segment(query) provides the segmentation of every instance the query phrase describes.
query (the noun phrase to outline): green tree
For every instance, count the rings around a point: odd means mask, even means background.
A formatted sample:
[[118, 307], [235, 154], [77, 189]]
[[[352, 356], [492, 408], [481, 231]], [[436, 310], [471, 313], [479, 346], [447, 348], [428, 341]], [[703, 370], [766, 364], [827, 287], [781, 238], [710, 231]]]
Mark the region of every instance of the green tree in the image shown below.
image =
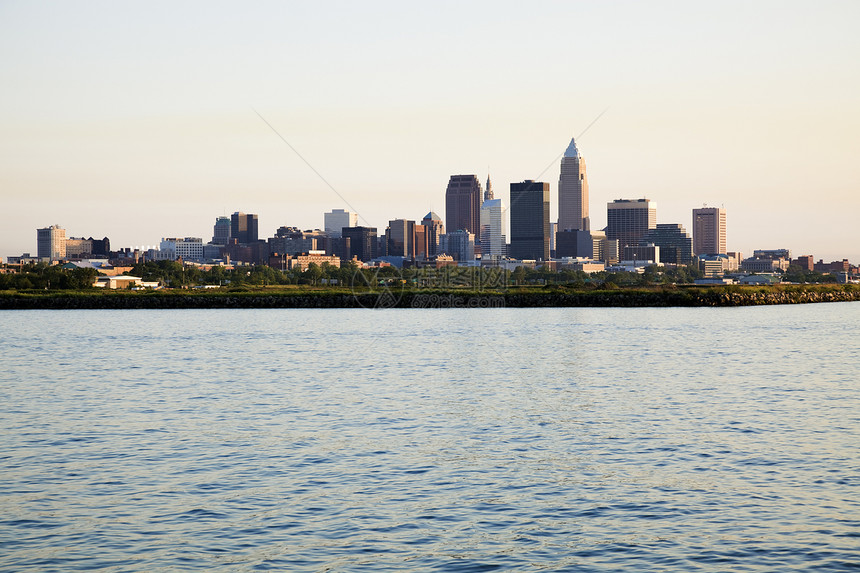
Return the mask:
[[512, 272], [511, 277], [514, 281], [516, 285], [522, 285], [526, 278], [526, 270], [523, 266], [519, 266]]
[[320, 266], [313, 262], [311, 262], [306, 270], [302, 274], [303, 278], [309, 280], [311, 285], [316, 285], [323, 276], [324, 272]]

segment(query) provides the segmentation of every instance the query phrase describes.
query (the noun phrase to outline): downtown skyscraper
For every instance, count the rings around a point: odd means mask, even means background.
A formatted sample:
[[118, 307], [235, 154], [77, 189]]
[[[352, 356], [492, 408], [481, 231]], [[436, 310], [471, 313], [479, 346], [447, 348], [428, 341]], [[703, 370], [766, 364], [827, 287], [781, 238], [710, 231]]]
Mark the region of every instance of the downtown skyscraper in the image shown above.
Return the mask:
[[726, 235], [726, 211], [722, 208], [706, 208], [693, 209], [692, 213], [693, 221], [693, 253], [697, 255], [727, 254]]
[[637, 199], [631, 200], [619, 199], [607, 204], [607, 220], [606, 237], [610, 240], [617, 240], [620, 249], [626, 246], [638, 246], [641, 238], [652, 229], [656, 229], [656, 203], [647, 199]]
[[49, 227], [37, 229], [37, 255], [40, 259], [55, 260], [60, 260], [66, 258], [66, 240], [65, 229], [57, 225], [53, 225]]
[[580, 155], [573, 138], [564, 154], [561, 163], [558, 191], [558, 232], [573, 230], [588, 231], [590, 230], [588, 185], [585, 162]]
[[480, 231], [480, 210], [482, 198], [481, 184], [475, 175], [451, 175], [446, 192], [446, 217], [445, 226], [449, 232], [464, 230], [477, 235]]
[[324, 214], [324, 231], [332, 237], [341, 237], [342, 229], [346, 227], [354, 227], [358, 226], [358, 215], [357, 213], [341, 209], [335, 209]]
[[246, 214], [242, 212], [234, 212], [231, 216], [231, 239], [236, 239], [239, 244], [245, 244], [256, 243], [258, 240], [258, 214]]
[[497, 260], [503, 258], [507, 253], [505, 222], [505, 209], [502, 200], [492, 198], [484, 201], [481, 207], [480, 216], [481, 227], [479, 239], [482, 247], [482, 257], [488, 260]]
[[511, 235], [510, 256], [517, 259], [549, 260], [550, 256], [550, 232], [549, 209], [550, 200], [549, 183], [527, 180], [520, 183], [510, 183], [510, 189]]

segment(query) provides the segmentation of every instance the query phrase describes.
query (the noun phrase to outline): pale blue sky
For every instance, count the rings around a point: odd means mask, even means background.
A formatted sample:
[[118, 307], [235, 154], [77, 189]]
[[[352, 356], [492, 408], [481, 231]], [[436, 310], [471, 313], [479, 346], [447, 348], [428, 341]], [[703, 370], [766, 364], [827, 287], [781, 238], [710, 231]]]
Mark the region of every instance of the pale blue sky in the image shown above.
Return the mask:
[[860, 209], [860, 33], [860, 2], [449, 2], [412, 4], [400, 2], [0, 2], [0, 203], [8, 221], [0, 230], [0, 257], [36, 251], [35, 228], [60, 223], [70, 236], [109, 236], [114, 247], [157, 244], [162, 236], [211, 236], [214, 217], [240, 210], [259, 213], [261, 236], [270, 236], [278, 226], [322, 227], [324, 211], [347, 206], [253, 113], [256, 108], [375, 227], [397, 217], [420, 219], [431, 207], [444, 217], [444, 192], [449, 174], [491, 172], [495, 189], [506, 201], [510, 182], [536, 177], [551, 183], [554, 218], [559, 164], [540, 174], [600, 112], [609, 109], [577, 144], [588, 165], [593, 228], [605, 225], [607, 201], [645, 196], [658, 203], [658, 222], [690, 224], [691, 209], [705, 203], [727, 207], [729, 250], [782, 247], [828, 260], [846, 257], [860, 264], [856, 222]]

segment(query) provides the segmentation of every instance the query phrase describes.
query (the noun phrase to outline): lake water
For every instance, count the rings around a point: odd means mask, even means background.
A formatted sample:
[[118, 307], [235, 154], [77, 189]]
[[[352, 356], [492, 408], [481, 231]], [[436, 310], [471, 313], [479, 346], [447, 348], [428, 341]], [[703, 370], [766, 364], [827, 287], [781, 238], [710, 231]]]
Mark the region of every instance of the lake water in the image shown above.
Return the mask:
[[0, 569], [12, 571], [148, 571], [203, 570], [375, 571], [394, 570], [487, 571], [840, 571], [860, 568], [860, 303], [732, 308], [596, 309], [3, 311], [0, 320]]

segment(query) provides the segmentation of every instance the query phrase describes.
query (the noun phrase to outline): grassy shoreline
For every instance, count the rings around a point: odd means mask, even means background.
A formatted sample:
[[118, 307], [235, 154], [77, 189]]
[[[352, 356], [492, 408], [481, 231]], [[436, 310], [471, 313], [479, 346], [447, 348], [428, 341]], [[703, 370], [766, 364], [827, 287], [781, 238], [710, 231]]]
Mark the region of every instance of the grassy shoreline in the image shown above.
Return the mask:
[[709, 286], [630, 288], [606, 290], [589, 290], [563, 286], [539, 287], [514, 287], [490, 290], [448, 289], [352, 289], [340, 287], [251, 287], [244, 289], [133, 291], [78, 290], [73, 291], [0, 291], [0, 310], [29, 309], [167, 309], [190, 308], [481, 308], [492, 307], [610, 307], [739, 306], [854, 301], [860, 301], [860, 285], [777, 285], [773, 286]]

